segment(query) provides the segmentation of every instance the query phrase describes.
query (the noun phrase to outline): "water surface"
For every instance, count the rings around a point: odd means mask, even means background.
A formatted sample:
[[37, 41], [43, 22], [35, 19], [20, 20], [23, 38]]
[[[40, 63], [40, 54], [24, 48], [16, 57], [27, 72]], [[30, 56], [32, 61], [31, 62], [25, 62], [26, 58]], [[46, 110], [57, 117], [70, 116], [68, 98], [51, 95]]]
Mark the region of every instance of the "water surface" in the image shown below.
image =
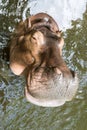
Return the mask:
[[[65, 0], [61, 1], [55, 0], [52, 4], [52, 0], [42, 2], [41, 0], [29, 0], [31, 1], [25, 0], [13, 0], [14, 1], [8, 0], [0, 0], [0, 130], [87, 130], [87, 10], [86, 5], [87, 1], [85, 0], [79, 0], [79, 3], [77, 3], [77, 0], [72, 4], [73, 0]], [[31, 14], [34, 14], [41, 11], [46, 12], [53, 16], [55, 18], [59, 25], [60, 29], [62, 29], [64, 33], [63, 33], [65, 41], [65, 45], [63, 49], [63, 57], [65, 60], [68, 66], [74, 70], [77, 71], [79, 78], [79, 88], [75, 97], [72, 101], [66, 103], [62, 106], [54, 108], [45, 108], [36, 106], [28, 102], [27, 101], [24, 96], [24, 90], [25, 82], [24, 77], [15, 76], [10, 70], [9, 67], [9, 62], [5, 59], [7, 59], [6, 49], [4, 52], [3, 50], [7, 45], [9, 41], [9, 37], [10, 35], [13, 31], [16, 25], [20, 20], [24, 20], [25, 18]]]

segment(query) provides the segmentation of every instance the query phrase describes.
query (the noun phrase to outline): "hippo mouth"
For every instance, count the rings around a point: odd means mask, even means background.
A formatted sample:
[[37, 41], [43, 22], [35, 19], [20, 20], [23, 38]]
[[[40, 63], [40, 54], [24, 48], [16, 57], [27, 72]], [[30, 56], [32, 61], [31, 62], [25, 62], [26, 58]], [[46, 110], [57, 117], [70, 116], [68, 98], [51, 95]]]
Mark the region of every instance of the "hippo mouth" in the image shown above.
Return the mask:
[[[40, 76], [39, 72], [38, 72], [35, 77], [35, 73], [32, 77], [32, 80], [30, 86], [26, 86], [25, 89], [25, 95], [28, 101], [36, 105], [46, 107], [55, 107], [63, 105], [66, 101], [71, 101], [75, 95], [78, 87], [78, 79], [76, 74], [75, 73], [75, 77], [71, 78], [63, 78], [65, 77], [61, 74], [50, 75], [52, 76], [50, 77], [46, 77], [46, 75], [42, 77], [42, 75]], [[39, 78], [38, 76], [39, 74]], [[35, 81], [35, 85], [34, 83]]]
[[44, 107], [55, 107], [63, 105], [65, 102], [65, 100], [59, 100], [59, 102], [56, 98], [56, 100], [49, 100], [36, 98], [31, 95], [28, 90], [26, 86], [25, 88], [25, 95], [28, 101], [36, 105]]

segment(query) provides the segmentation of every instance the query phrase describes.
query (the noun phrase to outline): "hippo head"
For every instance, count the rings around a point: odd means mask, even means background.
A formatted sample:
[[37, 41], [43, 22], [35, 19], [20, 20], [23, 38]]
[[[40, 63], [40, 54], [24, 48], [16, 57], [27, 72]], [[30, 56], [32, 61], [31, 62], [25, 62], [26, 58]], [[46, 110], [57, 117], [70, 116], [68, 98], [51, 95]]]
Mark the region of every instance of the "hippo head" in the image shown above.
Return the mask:
[[10, 67], [14, 74], [19, 75], [23, 74], [24, 75], [25, 75], [26, 80], [25, 95], [28, 100], [33, 103], [40, 106], [48, 107], [52, 107], [59, 106], [63, 104], [67, 101], [70, 101], [74, 96], [78, 87], [78, 79], [76, 73], [68, 68], [66, 64], [62, 58], [62, 48], [64, 44], [64, 41], [62, 37], [61, 38], [61, 33], [57, 24], [52, 17], [45, 13], [40, 13], [26, 19], [24, 22], [20, 22], [14, 33], [11, 41], [10, 52]]

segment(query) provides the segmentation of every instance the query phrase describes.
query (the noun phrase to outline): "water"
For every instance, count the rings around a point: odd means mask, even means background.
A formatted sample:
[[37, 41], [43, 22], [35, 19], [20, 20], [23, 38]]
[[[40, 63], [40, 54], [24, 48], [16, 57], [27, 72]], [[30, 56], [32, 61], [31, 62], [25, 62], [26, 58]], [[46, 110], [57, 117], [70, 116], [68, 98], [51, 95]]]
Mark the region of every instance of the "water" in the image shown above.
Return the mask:
[[[48, 1], [44, 0], [44, 2], [40, 0], [29, 0], [31, 1], [25, 0], [12, 0], [14, 1], [6, 0], [0, 0], [0, 130], [87, 130], [87, 10], [86, 5], [87, 1], [82, 2], [82, 0], [79, 0], [78, 7], [77, 4], [77, 0], [72, 4], [73, 0], [65, 0], [61, 1], [55, 0], [52, 4], [51, 0]], [[10, 70], [9, 67], [9, 62], [5, 59], [7, 58], [6, 51], [3, 51], [9, 41], [9, 36], [11, 32], [13, 32], [15, 25], [22, 19], [24, 20], [28, 15], [33, 14], [39, 12], [39, 11], [43, 11], [48, 13], [54, 17], [56, 19], [64, 33], [65, 45], [63, 51], [63, 56], [69, 67], [77, 71], [79, 78], [79, 88], [77, 93], [75, 97], [72, 101], [66, 103], [62, 106], [55, 108], [45, 108], [36, 106], [28, 102], [27, 101], [24, 96], [24, 90], [25, 82], [24, 77], [15, 76]], [[63, 22], [61, 17], [64, 17]], [[58, 22], [58, 18], [60, 19]]]

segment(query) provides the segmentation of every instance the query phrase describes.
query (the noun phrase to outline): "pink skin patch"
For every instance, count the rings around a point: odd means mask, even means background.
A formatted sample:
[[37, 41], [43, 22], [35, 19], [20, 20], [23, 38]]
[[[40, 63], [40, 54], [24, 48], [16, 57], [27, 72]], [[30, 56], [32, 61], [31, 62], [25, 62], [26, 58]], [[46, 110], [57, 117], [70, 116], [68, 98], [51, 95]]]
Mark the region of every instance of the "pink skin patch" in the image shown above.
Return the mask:
[[15, 75], [20, 75], [23, 71], [25, 68], [25, 66], [15, 63], [11, 63], [13, 64], [10, 64], [10, 67], [12, 71]]

